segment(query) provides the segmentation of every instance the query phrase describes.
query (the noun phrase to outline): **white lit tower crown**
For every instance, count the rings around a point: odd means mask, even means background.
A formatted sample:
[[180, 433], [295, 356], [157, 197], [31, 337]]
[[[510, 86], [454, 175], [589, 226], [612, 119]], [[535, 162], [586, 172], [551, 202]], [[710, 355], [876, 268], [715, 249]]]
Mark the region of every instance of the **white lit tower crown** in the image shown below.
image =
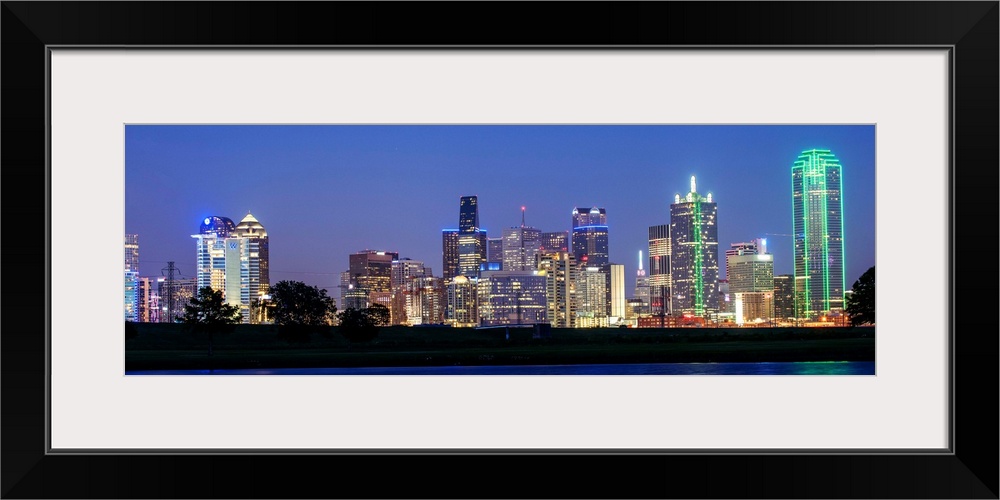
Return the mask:
[[259, 300], [269, 292], [269, 244], [267, 232], [263, 226], [249, 211], [246, 216], [237, 224], [234, 232], [235, 236], [246, 240], [248, 260], [248, 274], [247, 287], [249, 300]]

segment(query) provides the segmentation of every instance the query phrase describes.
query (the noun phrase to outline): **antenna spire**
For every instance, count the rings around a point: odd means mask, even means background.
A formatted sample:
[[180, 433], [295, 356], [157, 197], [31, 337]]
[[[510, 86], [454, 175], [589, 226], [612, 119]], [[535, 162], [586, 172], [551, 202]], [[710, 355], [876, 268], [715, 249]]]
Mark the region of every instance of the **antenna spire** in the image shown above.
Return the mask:
[[525, 227], [525, 206], [523, 206], [521, 207], [522, 215], [522, 220], [521, 227]]
[[696, 193], [696, 185], [695, 176], [692, 176], [691, 179], [691, 191], [692, 193]]

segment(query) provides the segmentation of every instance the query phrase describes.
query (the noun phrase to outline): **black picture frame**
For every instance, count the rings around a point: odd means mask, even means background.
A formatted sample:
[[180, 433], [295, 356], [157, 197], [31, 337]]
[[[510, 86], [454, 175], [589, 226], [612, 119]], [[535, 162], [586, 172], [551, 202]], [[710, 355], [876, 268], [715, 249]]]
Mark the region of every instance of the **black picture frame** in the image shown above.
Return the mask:
[[[981, 228], [998, 219], [998, 48], [999, 2], [622, 2], [608, 3], [374, 2], [2, 2], [2, 7], [2, 164], [5, 196], [2, 219], [10, 237], [2, 249], [6, 287], [2, 294], [2, 494], [4, 498], [193, 498], [411, 497], [748, 498], [998, 498], [998, 375], [996, 226]], [[613, 47], [704, 46], [912, 46], [951, 46], [953, 113], [951, 295], [949, 307], [952, 311], [953, 453], [926, 455], [894, 454], [623, 455], [528, 454], [488, 455], [349, 455], [131, 454], [54, 455], [46, 453], [47, 281], [40, 278], [49, 250], [16, 241], [22, 230], [36, 232], [47, 216], [47, 46], [70, 46], [454, 46]], [[381, 480], [362, 481], [373, 470]]]

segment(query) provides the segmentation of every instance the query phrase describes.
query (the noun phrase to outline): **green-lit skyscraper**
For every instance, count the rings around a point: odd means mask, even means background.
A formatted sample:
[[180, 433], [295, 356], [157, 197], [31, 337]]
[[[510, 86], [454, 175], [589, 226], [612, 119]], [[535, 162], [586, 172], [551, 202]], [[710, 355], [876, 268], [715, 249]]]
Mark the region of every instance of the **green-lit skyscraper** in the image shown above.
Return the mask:
[[815, 318], [831, 312], [842, 311], [844, 304], [844, 254], [842, 190], [842, 170], [840, 162], [830, 150], [820, 149], [810, 149], [802, 152], [792, 166], [792, 199], [794, 247], [794, 281], [796, 318]]
[[692, 314], [700, 318], [718, 312], [718, 241], [717, 206], [709, 192], [705, 197], [696, 192], [695, 179], [692, 175], [691, 182], [691, 191], [684, 197], [678, 194], [670, 208], [670, 232], [671, 313], [675, 315]]

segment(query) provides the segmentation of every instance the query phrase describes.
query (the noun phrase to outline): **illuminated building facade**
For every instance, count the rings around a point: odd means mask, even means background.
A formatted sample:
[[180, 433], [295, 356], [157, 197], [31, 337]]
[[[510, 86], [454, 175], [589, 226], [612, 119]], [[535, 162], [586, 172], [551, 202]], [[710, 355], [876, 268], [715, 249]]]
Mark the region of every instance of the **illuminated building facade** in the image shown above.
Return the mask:
[[237, 224], [234, 232], [235, 236], [246, 239], [248, 266], [248, 281], [243, 292], [248, 295], [250, 301], [260, 300], [269, 290], [269, 246], [267, 233], [264, 227], [250, 212]]
[[443, 278], [450, 279], [459, 275], [459, 234], [457, 229], [443, 229], [442, 234]]
[[477, 278], [471, 278], [464, 276], [457, 276], [446, 285], [446, 309], [445, 324], [449, 324], [455, 327], [474, 327], [478, 325], [479, 317], [477, 303]]
[[606, 212], [604, 208], [593, 207], [589, 209], [583, 208], [574, 208], [572, 212], [572, 252], [577, 263], [589, 265], [603, 265], [609, 262], [608, 230]]
[[407, 282], [404, 287], [405, 293], [405, 325], [415, 325], [440, 324], [444, 323], [445, 307], [445, 298], [442, 278], [428, 275], [415, 277]]
[[142, 322], [155, 322], [159, 315], [156, 309], [157, 297], [155, 289], [156, 279], [149, 277], [140, 277], [137, 282], [138, 308], [137, 321]]
[[184, 307], [189, 303], [191, 298], [195, 297], [198, 289], [198, 282], [197, 278], [174, 278], [173, 283], [166, 277], [157, 277], [157, 294], [159, 298], [160, 311], [159, 322], [163, 322], [172, 323], [177, 321], [175, 317], [183, 315]]
[[629, 325], [635, 327], [637, 318], [645, 312], [645, 306], [639, 298], [626, 299], [626, 307], [625, 322]]
[[139, 321], [139, 281], [138, 272], [134, 271], [124, 271], [124, 321], [136, 322]]
[[607, 304], [607, 295], [606, 278], [600, 267], [592, 266], [581, 266], [577, 274], [576, 287], [576, 321], [573, 326], [581, 328], [594, 327], [608, 327]]
[[729, 258], [733, 256], [767, 254], [766, 239], [762, 238], [758, 238], [749, 242], [731, 243], [730, 248], [725, 251], [726, 267], [726, 275], [728, 279], [733, 272], [729, 265]]
[[[392, 252], [369, 250], [364, 250], [349, 255], [349, 262], [350, 282], [354, 290], [361, 290], [370, 294], [380, 294], [391, 295], [392, 263], [398, 259], [398, 253]], [[375, 300], [369, 300], [369, 303], [375, 303]]]
[[235, 231], [235, 223], [227, 217], [215, 216], [205, 217], [201, 224], [199, 233], [191, 236], [197, 240], [196, 245], [197, 252], [196, 263], [197, 288], [210, 287], [215, 290], [226, 292], [226, 241]]
[[369, 292], [365, 289], [356, 287], [354, 284], [350, 284], [342, 296], [343, 310], [350, 309], [361, 310], [366, 308], [370, 305], [369, 298]]
[[540, 238], [540, 250], [542, 253], [565, 252], [569, 252], [569, 231], [563, 231], [559, 232], [542, 232]]
[[487, 238], [487, 264], [502, 263], [503, 261], [503, 238]]
[[794, 254], [794, 276], [796, 317], [810, 319], [843, 309], [845, 292], [842, 190], [842, 167], [839, 160], [829, 149], [810, 149], [802, 152], [792, 166], [792, 199]]
[[769, 322], [773, 316], [774, 307], [773, 290], [765, 292], [735, 292], [732, 294], [735, 298], [734, 307], [734, 315], [736, 324]]
[[[414, 301], [411, 296], [415, 291], [411, 283], [416, 279], [430, 274], [430, 269], [425, 267], [421, 261], [417, 261], [407, 258], [391, 261], [391, 291], [390, 324], [394, 325], [413, 324], [408, 320], [411, 316], [408, 311], [420, 310], [412, 308]], [[419, 292], [419, 287], [416, 291]]]
[[608, 315], [612, 324], [624, 319], [626, 310], [625, 277], [625, 266], [621, 264], [607, 264], [605, 273], [607, 278]]
[[477, 196], [465, 196], [460, 198], [460, 212], [458, 234], [458, 275], [469, 277], [477, 277], [481, 266], [487, 262], [487, 232], [479, 226], [478, 201]]
[[606, 211], [604, 208], [594, 207], [590, 208], [582, 207], [573, 208], [572, 215], [572, 227], [583, 227], [593, 225], [607, 225]]
[[487, 271], [480, 274], [477, 293], [480, 326], [487, 326], [547, 323], [546, 278], [544, 271], [532, 270], [526, 271]]
[[576, 289], [578, 268], [573, 254], [566, 252], [542, 253], [538, 270], [546, 272], [546, 292], [547, 316], [549, 323], [552, 327], [572, 328], [576, 326]]
[[502, 240], [503, 250], [502, 269], [506, 271], [529, 271], [537, 269], [538, 258], [541, 245], [541, 231], [532, 227], [521, 226], [504, 229]]
[[696, 317], [703, 317], [718, 312], [718, 245], [717, 204], [713, 201], [711, 193], [702, 196], [696, 192], [695, 176], [691, 177], [691, 191], [683, 198], [678, 194], [670, 208], [671, 220], [670, 230], [671, 248], [670, 268], [671, 272], [671, 314], [676, 315], [692, 315]]
[[727, 276], [731, 292], [765, 291], [773, 289], [773, 256], [766, 251], [766, 239], [757, 239], [752, 242], [731, 244], [729, 249], [725, 251]]
[[124, 242], [124, 258], [125, 270], [139, 272], [139, 255], [138, 234], [126, 234]]
[[346, 303], [347, 291], [351, 289], [350, 278], [350, 271], [348, 270], [340, 273], [340, 278], [338, 287], [340, 292], [340, 297], [339, 310], [342, 311], [348, 308]]
[[636, 283], [633, 297], [641, 302], [642, 306], [634, 311], [637, 314], [650, 312], [650, 291], [649, 278], [646, 274], [646, 271], [643, 267], [643, 253], [640, 249], [639, 254], [639, 261], [636, 279]]
[[780, 319], [795, 318], [794, 301], [794, 275], [785, 275], [778, 275], [774, 276], [774, 317]]
[[726, 279], [720, 279], [718, 282], [719, 311], [720, 315], [725, 315], [729, 317], [733, 316], [735, 312], [735, 296], [730, 293], [729, 281]]
[[243, 323], [250, 323], [250, 304], [265, 295], [268, 288], [268, 263], [267, 234], [263, 227], [249, 212], [238, 227], [230, 218], [218, 216], [206, 217], [201, 224], [199, 234], [191, 236], [197, 240], [197, 288], [210, 287], [223, 293], [226, 303], [239, 307]]
[[738, 248], [739, 243], [730, 250], [736, 250], [741, 253], [731, 253], [727, 250], [727, 279], [729, 286], [729, 293], [734, 301], [733, 311], [737, 324], [759, 320], [769, 320], [774, 317], [774, 292], [773, 255], [765, 253], [748, 253], [757, 251], [760, 247], [756, 246], [749, 248]]
[[124, 320], [129, 321], [136, 322], [140, 321], [140, 293], [138, 251], [138, 235], [134, 234], [125, 234], [124, 241]]
[[651, 314], [670, 314], [671, 297], [671, 269], [670, 265], [671, 251], [670, 228], [668, 224], [649, 226], [648, 234], [649, 268], [648, 276], [649, 296], [649, 306]]

